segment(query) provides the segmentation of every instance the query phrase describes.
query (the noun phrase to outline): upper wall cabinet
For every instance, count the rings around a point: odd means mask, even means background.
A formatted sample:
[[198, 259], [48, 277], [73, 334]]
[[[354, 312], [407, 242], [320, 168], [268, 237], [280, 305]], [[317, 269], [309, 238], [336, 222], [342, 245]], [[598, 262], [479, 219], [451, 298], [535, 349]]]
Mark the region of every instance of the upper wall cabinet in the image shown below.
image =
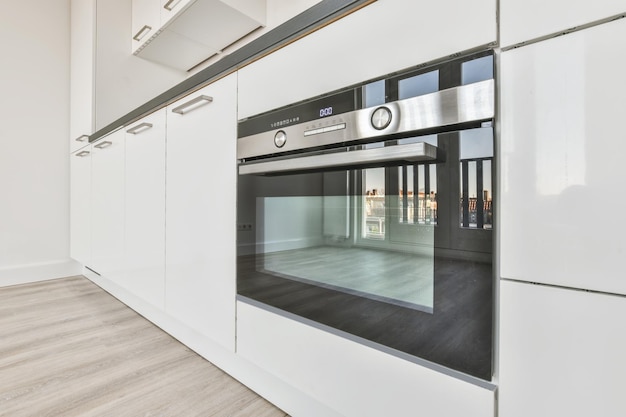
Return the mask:
[[176, 69], [187, 70], [221, 51], [226, 47], [258, 28], [265, 25], [266, 17], [266, 0], [133, 0], [133, 27], [132, 50], [135, 55]]
[[569, 30], [574, 27], [583, 25], [622, 13], [626, 13], [626, 5], [624, 0], [605, 0], [589, 1], [553, 0], [549, 1], [539, 0], [500, 0], [501, 28], [501, 46], [506, 47], [537, 38]]

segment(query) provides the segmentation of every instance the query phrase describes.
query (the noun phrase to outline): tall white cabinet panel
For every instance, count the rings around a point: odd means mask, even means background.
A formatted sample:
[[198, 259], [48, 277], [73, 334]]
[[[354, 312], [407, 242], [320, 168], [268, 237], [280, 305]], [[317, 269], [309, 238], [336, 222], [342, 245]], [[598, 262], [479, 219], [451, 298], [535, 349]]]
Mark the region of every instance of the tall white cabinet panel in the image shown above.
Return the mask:
[[94, 63], [95, 51], [96, 7], [96, 0], [71, 0], [70, 62], [70, 153], [88, 144], [88, 137], [94, 130], [94, 81], [95, 67]]
[[165, 182], [166, 110], [163, 108], [125, 128], [125, 196], [124, 200], [125, 214], [125, 265], [120, 284], [134, 294], [160, 309], [164, 309], [165, 273]]
[[492, 0], [450, 0], [430, 2], [426, 8], [422, 2], [400, 0], [387, 0], [375, 2], [356, 12], [303, 38], [240, 70], [239, 83], [239, 118], [243, 118], [366, 80], [496, 41], [496, 2]]
[[166, 312], [229, 349], [234, 350], [235, 330], [235, 250], [236, 118], [236, 74], [232, 74], [194, 93], [167, 107], [166, 281]]
[[124, 153], [124, 130], [118, 130], [94, 143], [92, 155], [92, 261], [88, 266], [99, 274], [115, 281], [119, 281], [119, 275], [124, 267]]
[[500, 12], [501, 46], [505, 47], [536, 38], [564, 31], [571, 28], [614, 16], [621, 13], [626, 13], [626, 3], [622, 0], [600, 0], [596, 1], [578, 0], [500, 0]]
[[501, 66], [502, 173], [501, 184], [501, 273], [502, 277], [622, 294], [626, 294], [626, 276], [623, 271], [626, 251], [626, 221], [626, 195], [623, 191], [626, 178], [623, 167], [626, 144], [623, 125], [626, 89], [626, 18], [568, 35], [502, 53]]
[[589, 416], [622, 417], [626, 411], [626, 398], [624, 394], [624, 371], [626, 367], [626, 334], [622, 321], [626, 314], [626, 297], [606, 295], [503, 280], [500, 287], [500, 355], [499, 416], [506, 417], [550, 416], [585, 417]]
[[90, 146], [87, 146], [72, 154], [70, 158], [70, 256], [83, 265], [89, 265], [91, 260], [91, 154], [92, 150]]

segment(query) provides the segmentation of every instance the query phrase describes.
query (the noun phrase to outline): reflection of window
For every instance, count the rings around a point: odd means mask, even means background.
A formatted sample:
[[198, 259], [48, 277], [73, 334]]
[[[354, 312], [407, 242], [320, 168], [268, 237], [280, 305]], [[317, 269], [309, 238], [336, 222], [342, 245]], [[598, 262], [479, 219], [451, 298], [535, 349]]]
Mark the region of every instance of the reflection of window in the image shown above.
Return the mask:
[[398, 222], [406, 224], [411, 224], [434, 225], [437, 223], [437, 195], [436, 164], [421, 164], [398, 167], [399, 191], [399, 211]]
[[376, 168], [363, 170], [363, 183], [364, 187], [363, 196], [363, 218], [362, 237], [369, 239], [385, 239], [385, 218], [386, 214], [385, 199], [385, 173], [384, 168]]
[[460, 136], [460, 214], [460, 226], [464, 228], [489, 229], [493, 228], [493, 196], [492, 179], [493, 141], [492, 129], [488, 128], [463, 131]]
[[430, 72], [407, 78], [399, 80], [398, 87], [398, 99], [404, 99], [414, 97], [435, 92], [439, 90], [439, 71], [435, 70]]
[[462, 73], [462, 84], [464, 85], [491, 79], [493, 78], [493, 57], [490, 55], [462, 63], [461, 69]]

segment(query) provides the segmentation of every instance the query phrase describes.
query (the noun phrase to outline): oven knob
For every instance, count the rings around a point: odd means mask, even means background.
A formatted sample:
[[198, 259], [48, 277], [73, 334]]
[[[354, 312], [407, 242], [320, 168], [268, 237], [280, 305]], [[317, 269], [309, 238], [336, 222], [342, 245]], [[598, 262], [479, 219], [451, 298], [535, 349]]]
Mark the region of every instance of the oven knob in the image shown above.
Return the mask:
[[275, 134], [274, 141], [275, 146], [279, 148], [283, 147], [285, 144], [287, 139], [287, 135], [284, 131], [280, 130]]
[[373, 113], [371, 119], [371, 123], [374, 128], [378, 130], [385, 129], [390, 123], [392, 119], [392, 114], [390, 109], [386, 107], [378, 107]]

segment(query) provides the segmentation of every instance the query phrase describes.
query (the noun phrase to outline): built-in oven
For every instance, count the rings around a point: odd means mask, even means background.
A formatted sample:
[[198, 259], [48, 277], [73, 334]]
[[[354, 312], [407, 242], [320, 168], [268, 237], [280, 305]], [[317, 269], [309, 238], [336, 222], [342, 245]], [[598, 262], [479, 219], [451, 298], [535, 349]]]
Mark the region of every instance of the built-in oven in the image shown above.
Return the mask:
[[494, 62], [491, 51], [396, 73], [238, 121], [238, 204], [237, 287], [238, 299], [402, 357], [452, 373], [491, 381], [492, 373], [493, 271], [492, 267], [494, 210]]

